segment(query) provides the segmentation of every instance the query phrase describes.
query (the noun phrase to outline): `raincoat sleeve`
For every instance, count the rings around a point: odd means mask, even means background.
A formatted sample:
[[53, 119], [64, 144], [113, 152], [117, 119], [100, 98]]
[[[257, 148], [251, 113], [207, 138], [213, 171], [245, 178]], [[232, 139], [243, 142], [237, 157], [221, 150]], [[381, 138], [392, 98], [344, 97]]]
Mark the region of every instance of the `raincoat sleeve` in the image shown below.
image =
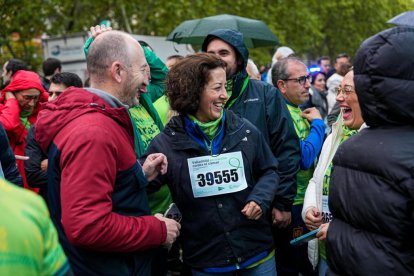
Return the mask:
[[18, 132], [21, 125], [20, 116], [19, 117], [20, 111], [19, 105], [17, 99], [7, 99], [2, 107], [0, 107], [0, 122], [3, 126], [6, 131], [10, 133], [11, 132], [13, 133]]
[[[122, 215], [113, 211], [112, 195], [114, 190], [120, 158], [126, 158], [122, 153], [117, 145], [119, 141], [116, 136], [111, 134], [112, 129], [107, 129], [99, 125], [85, 124], [73, 130], [64, 148], [61, 152], [60, 165], [63, 169], [61, 175], [61, 194], [66, 196], [61, 196], [62, 224], [69, 241], [76, 246], [85, 247], [91, 250], [111, 252], [132, 252], [160, 246], [166, 240], [167, 232], [165, 223], [152, 216], [147, 215], [135, 216]], [[134, 163], [128, 170], [135, 174], [137, 179], [137, 185], [146, 185], [146, 180], [139, 165], [133, 157]], [[130, 183], [118, 183], [118, 185], [129, 185]]]
[[255, 139], [255, 147], [256, 151], [255, 158], [253, 163], [252, 168], [255, 173], [255, 177], [257, 181], [252, 190], [250, 194], [246, 200], [246, 203], [253, 201], [259, 204], [263, 212], [263, 213], [267, 214], [270, 209], [276, 192], [278, 188], [279, 178], [277, 172], [277, 168], [278, 164], [265, 140], [264, 139], [261, 133], [258, 132], [257, 139]]
[[145, 57], [150, 68], [151, 78], [150, 84], [148, 86], [148, 92], [151, 98], [151, 101], [154, 102], [159, 98], [164, 95], [165, 89], [165, 81], [167, 74], [168, 70], [166, 66], [162, 60], [153, 52], [146, 47], [143, 47]]
[[[149, 155], [155, 153], [162, 153], [166, 155], [168, 160], [169, 159], [168, 152], [170, 147], [163, 138], [164, 138], [162, 131], [155, 139], [153, 139], [148, 148], [146, 152], [139, 158], [140, 164], [143, 164], [148, 156]], [[146, 186], [146, 190], [148, 194], [152, 194], [159, 191], [164, 184], [165, 186], [165, 183], [170, 183], [173, 181], [169, 180], [169, 176], [171, 173], [170, 166], [168, 166], [168, 169], [166, 174], [162, 175], [163, 174], [158, 174], [158, 176]]]
[[0, 123], [0, 165], [3, 171], [5, 179], [6, 179], [16, 185], [23, 187], [22, 179], [16, 164], [16, 160], [13, 152], [9, 145], [9, 143], [6, 132], [5, 132], [3, 127]]
[[26, 178], [28, 183], [30, 187], [43, 188], [47, 187], [47, 172], [42, 170], [40, 165], [41, 165], [42, 160], [47, 159], [47, 156], [44, 155], [40, 147], [37, 143], [34, 137], [34, 130], [35, 126], [32, 126], [29, 131], [27, 137], [27, 141], [25, 151], [25, 155], [31, 157], [24, 162], [24, 166], [26, 174]]
[[275, 88], [273, 86], [267, 95], [266, 104], [267, 116], [272, 119], [268, 120], [268, 127], [270, 134], [270, 145], [273, 153], [279, 163], [278, 169], [280, 178], [280, 183], [273, 203], [273, 207], [281, 211], [290, 211], [296, 192], [297, 186], [296, 179], [296, 175], [299, 170], [301, 157], [300, 152], [300, 142], [294, 128], [291, 116], [282, 97], [280, 92]]
[[311, 124], [310, 129], [309, 135], [305, 139], [300, 141], [301, 153], [301, 162], [300, 167], [305, 170], [309, 169], [315, 161], [322, 147], [323, 142], [324, 138], [325, 128], [323, 120], [319, 119], [314, 119]]

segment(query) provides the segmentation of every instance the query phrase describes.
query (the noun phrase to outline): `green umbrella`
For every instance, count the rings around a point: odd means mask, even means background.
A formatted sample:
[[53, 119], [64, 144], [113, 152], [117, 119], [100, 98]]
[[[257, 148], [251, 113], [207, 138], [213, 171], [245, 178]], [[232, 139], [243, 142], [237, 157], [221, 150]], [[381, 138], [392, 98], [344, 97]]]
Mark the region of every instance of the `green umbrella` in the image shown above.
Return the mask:
[[201, 45], [208, 33], [216, 29], [230, 29], [237, 30], [243, 34], [245, 43], [248, 48], [252, 48], [268, 46], [274, 46], [279, 43], [277, 38], [263, 21], [226, 14], [184, 21], [168, 35], [167, 40], [182, 44], [188, 44]]

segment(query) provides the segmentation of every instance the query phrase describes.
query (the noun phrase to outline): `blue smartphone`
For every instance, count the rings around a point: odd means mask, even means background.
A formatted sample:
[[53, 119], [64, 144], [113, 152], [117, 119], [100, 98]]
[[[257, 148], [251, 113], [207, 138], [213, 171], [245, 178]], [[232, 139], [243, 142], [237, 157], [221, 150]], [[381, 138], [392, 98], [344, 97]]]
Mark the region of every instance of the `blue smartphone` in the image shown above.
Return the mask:
[[291, 245], [299, 246], [304, 244], [311, 240], [316, 238], [316, 234], [321, 230], [319, 228], [307, 233], [292, 240], [290, 242]]

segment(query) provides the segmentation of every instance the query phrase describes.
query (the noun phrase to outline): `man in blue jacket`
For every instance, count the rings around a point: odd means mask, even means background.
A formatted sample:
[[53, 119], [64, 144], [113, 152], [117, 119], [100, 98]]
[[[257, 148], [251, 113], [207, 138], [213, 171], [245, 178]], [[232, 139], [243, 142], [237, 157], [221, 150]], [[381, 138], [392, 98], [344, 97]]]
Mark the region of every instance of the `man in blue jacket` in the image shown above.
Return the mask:
[[273, 205], [272, 217], [274, 225], [278, 227], [285, 227], [290, 224], [291, 218], [291, 208], [296, 192], [296, 174], [299, 169], [300, 156], [299, 149], [299, 140], [295, 132], [290, 116], [283, 99], [277, 89], [271, 85], [261, 81], [250, 79], [245, 69], [248, 59], [249, 52], [244, 43], [242, 34], [238, 31], [227, 29], [218, 29], [213, 31], [206, 37], [202, 46], [202, 50], [206, 52], [215, 54], [223, 60], [226, 67], [227, 91], [229, 98], [224, 107], [230, 109], [238, 115], [247, 119], [255, 125], [262, 133], [279, 163], [278, 169], [280, 178], [280, 181]]

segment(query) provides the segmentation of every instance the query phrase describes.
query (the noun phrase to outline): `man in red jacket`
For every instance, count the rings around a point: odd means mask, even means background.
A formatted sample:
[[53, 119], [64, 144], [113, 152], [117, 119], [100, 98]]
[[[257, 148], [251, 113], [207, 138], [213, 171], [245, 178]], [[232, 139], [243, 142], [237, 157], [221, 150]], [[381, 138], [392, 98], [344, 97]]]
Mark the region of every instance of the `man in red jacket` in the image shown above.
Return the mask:
[[[12, 149], [15, 155], [24, 155], [26, 143], [26, 137], [31, 125], [36, 121], [38, 113], [40, 109], [40, 103], [47, 101], [48, 95], [41, 84], [40, 77], [35, 73], [30, 71], [20, 70], [14, 74], [11, 82], [2, 90], [0, 100], [0, 123], [4, 126]], [[29, 188], [26, 180], [23, 160], [17, 160], [18, 167], [23, 180], [24, 187]]]
[[92, 42], [87, 59], [87, 66], [90, 77], [91, 88], [69, 88], [55, 100], [47, 103], [39, 115], [35, 130], [35, 138], [44, 152], [48, 152], [48, 196], [52, 219], [58, 231], [60, 241], [70, 262], [74, 275], [151, 275], [150, 267], [154, 249], [163, 245], [170, 245], [179, 234], [180, 225], [176, 222], [158, 215], [151, 217], [146, 192], [147, 179], [153, 180], [159, 172], [166, 172], [166, 157], [162, 154], [149, 155], [142, 167], [137, 161], [134, 149], [134, 131], [127, 107], [132, 104], [142, 89], [146, 89], [149, 81], [149, 69], [142, 48], [134, 38], [122, 32], [108, 31], [100, 35]]

